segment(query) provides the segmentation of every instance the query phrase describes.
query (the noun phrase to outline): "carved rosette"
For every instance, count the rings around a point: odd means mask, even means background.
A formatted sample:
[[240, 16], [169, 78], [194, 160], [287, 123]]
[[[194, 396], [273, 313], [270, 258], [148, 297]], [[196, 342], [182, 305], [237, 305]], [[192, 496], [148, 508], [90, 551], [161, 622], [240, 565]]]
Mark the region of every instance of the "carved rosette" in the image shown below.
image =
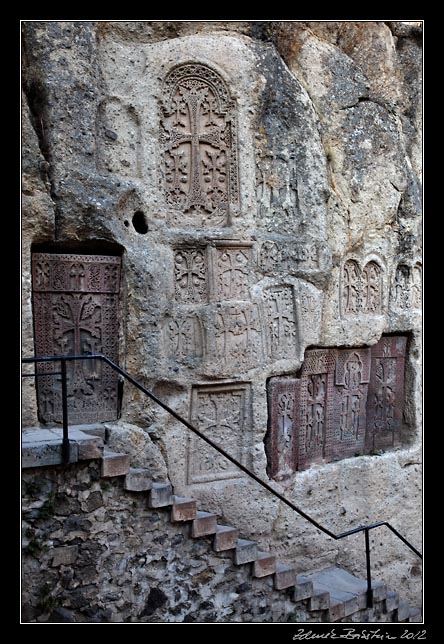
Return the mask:
[[230, 212], [237, 209], [239, 198], [235, 110], [227, 85], [220, 75], [208, 66], [200, 63], [186, 63], [174, 67], [166, 76], [163, 86], [161, 133], [160, 140], [162, 148], [166, 202], [171, 208], [191, 217], [195, 222], [205, 226], [228, 226]]
[[[71, 255], [36, 253], [32, 256], [33, 301], [36, 355], [71, 355], [89, 353], [103, 353], [113, 360], [118, 361], [118, 296], [120, 285], [120, 257], [89, 255]], [[117, 419], [118, 399], [117, 390], [118, 376], [110, 367], [99, 361], [84, 360], [67, 362], [68, 390], [68, 415], [70, 423], [83, 423]], [[61, 422], [62, 416], [61, 385], [59, 376], [37, 378], [39, 416], [43, 422]], [[38, 364], [38, 372], [50, 372], [59, 371], [57, 363]]]

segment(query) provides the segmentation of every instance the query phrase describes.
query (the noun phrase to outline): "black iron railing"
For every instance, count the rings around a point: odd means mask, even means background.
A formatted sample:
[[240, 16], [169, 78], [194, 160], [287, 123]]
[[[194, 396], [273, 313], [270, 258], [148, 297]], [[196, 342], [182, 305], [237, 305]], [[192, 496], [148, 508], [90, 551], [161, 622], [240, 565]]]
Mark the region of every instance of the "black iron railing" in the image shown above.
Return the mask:
[[364, 532], [365, 542], [367, 586], [367, 607], [373, 607], [373, 596], [371, 576], [370, 544], [369, 535], [370, 530], [380, 527], [385, 526], [394, 534], [418, 556], [422, 559], [422, 554], [388, 522], [382, 521], [365, 525], [337, 534], [323, 526], [301, 509], [252, 472], [245, 466], [210, 439], [165, 403], [158, 398], [118, 365], [103, 354], [83, 354], [81, 355], [51, 356], [25, 358], [21, 359], [23, 363], [33, 363], [60, 362], [61, 366], [60, 372], [37, 372], [33, 374], [22, 374], [26, 377], [52, 376], [61, 375], [62, 395], [62, 423], [63, 427], [62, 450], [62, 458], [64, 463], [69, 463], [70, 457], [67, 397], [67, 382], [66, 361], [94, 359], [102, 360], [172, 416], [231, 462], [238, 468], [319, 530], [333, 539], [338, 540], [360, 532]]

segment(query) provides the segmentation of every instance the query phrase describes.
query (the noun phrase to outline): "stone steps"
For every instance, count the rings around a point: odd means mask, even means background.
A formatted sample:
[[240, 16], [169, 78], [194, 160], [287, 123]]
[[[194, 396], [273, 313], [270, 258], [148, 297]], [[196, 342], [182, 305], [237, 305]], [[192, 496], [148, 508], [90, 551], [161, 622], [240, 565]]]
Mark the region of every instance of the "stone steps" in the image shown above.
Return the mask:
[[[374, 621], [369, 618], [379, 614], [380, 621], [403, 622], [422, 622], [421, 611], [411, 608], [409, 602], [400, 600], [398, 593], [386, 589], [385, 585], [377, 581], [372, 583], [374, 609], [367, 609], [366, 580], [358, 578], [337, 566], [311, 573], [299, 574], [295, 566], [288, 563], [278, 561], [272, 553], [263, 551], [256, 541], [239, 537], [239, 530], [232, 526], [217, 524], [217, 514], [198, 510], [195, 499], [174, 495], [171, 483], [153, 481], [150, 471], [144, 468], [130, 468], [129, 458], [127, 454], [113, 452], [104, 447], [100, 434], [86, 433], [83, 427], [75, 433], [77, 439], [76, 458], [100, 458], [102, 478], [125, 476], [122, 487], [130, 493], [147, 493], [147, 507], [154, 509], [170, 509], [170, 522], [181, 524], [190, 523], [190, 537], [194, 539], [212, 537], [212, 547], [215, 552], [231, 552], [234, 564], [245, 569], [247, 575], [257, 578], [271, 577], [273, 581], [273, 588], [277, 591], [285, 591], [289, 597], [307, 617], [306, 621], [356, 621], [361, 617], [366, 621]], [[28, 439], [30, 467], [41, 466], [42, 445], [37, 441]], [[60, 437], [51, 435], [51, 440], [57, 440], [57, 444], [47, 459], [54, 460], [54, 453], [59, 459]]]
[[[244, 566], [248, 574], [256, 578], [272, 577], [274, 590], [285, 591], [292, 589], [291, 600], [299, 605], [303, 603], [309, 615], [317, 619], [320, 613], [323, 620], [331, 623], [350, 619], [359, 615], [367, 610], [367, 585], [366, 580], [358, 578], [338, 567], [332, 567], [319, 571], [302, 575], [298, 573], [295, 566], [287, 563], [279, 562], [272, 553], [261, 550], [256, 541], [240, 538], [238, 529], [232, 526], [217, 524], [217, 514], [198, 510], [196, 502], [193, 498], [175, 496], [171, 484], [152, 481], [148, 470], [130, 468], [125, 475], [124, 488], [130, 491], [148, 492], [148, 508], [169, 508], [171, 523], [190, 523], [190, 535], [192, 539], [213, 537], [212, 545], [214, 552], [225, 552], [232, 551], [233, 563], [237, 566]], [[403, 622], [421, 622], [421, 614], [419, 610], [410, 608], [409, 602], [399, 600], [398, 593], [387, 590], [382, 582], [372, 581], [373, 603], [388, 617], [388, 621]], [[120, 456], [104, 451], [103, 461], [121, 463]], [[114, 467], [113, 472], [121, 469]]]

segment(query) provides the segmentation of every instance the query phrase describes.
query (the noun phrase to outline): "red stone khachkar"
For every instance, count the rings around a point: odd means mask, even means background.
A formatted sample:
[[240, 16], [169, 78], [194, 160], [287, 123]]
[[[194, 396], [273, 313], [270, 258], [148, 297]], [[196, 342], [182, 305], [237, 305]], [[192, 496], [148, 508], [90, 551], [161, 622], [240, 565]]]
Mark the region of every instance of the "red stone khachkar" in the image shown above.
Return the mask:
[[[115, 256], [34, 253], [32, 257], [33, 302], [36, 356], [93, 353], [103, 353], [113, 360], [118, 361], [118, 304], [120, 281], [120, 258]], [[71, 424], [116, 420], [118, 411], [118, 374], [100, 360], [67, 361], [68, 401], [68, 419]], [[62, 422], [61, 380], [60, 376], [37, 377], [37, 395], [40, 420], [44, 422]], [[37, 371], [44, 372], [60, 371], [60, 364], [56, 363], [38, 363]]]
[[301, 373], [299, 436], [299, 454], [298, 461], [299, 469], [304, 469], [313, 463], [323, 462], [332, 440], [333, 398], [335, 355], [334, 351], [327, 349], [307, 350]]
[[366, 453], [376, 450], [394, 447], [400, 444], [400, 435], [402, 420], [404, 393], [404, 369], [407, 338], [402, 336], [385, 336], [371, 350], [371, 372], [367, 403], [367, 431], [365, 445]]
[[289, 477], [297, 468], [298, 450], [298, 424], [300, 380], [293, 378], [271, 378], [267, 388], [269, 411], [269, 426], [266, 438], [266, 449], [270, 455], [268, 471], [270, 478], [281, 481]]
[[404, 367], [407, 338], [403, 336], [384, 336], [374, 347], [345, 349], [316, 349], [307, 351], [299, 378], [272, 377], [267, 384], [269, 419], [269, 425], [265, 443], [268, 461], [268, 472], [271, 478], [281, 481], [287, 479], [297, 470], [303, 470], [315, 463], [329, 462], [382, 449], [393, 448], [400, 444], [404, 395]]

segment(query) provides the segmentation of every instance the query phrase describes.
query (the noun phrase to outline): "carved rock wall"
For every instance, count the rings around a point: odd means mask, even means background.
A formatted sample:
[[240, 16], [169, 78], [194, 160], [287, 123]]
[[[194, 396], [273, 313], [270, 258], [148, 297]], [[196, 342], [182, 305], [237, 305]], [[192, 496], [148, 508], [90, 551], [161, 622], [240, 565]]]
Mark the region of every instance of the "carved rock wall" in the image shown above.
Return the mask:
[[[122, 256], [117, 328], [118, 361], [133, 375], [264, 478], [292, 466], [286, 458], [272, 466], [265, 452], [269, 413], [277, 404], [266, 384], [286, 378], [301, 379], [301, 404], [315, 410], [329, 382], [313, 378], [325, 373], [332, 383], [338, 374], [312, 371], [303, 361], [307, 348], [347, 348], [367, 355], [383, 334], [408, 335], [405, 368], [402, 449], [379, 456], [353, 456], [327, 465], [314, 455], [305, 471], [293, 472], [284, 492], [331, 529], [344, 530], [365, 521], [388, 519], [419, 548], [422, 534], [417, 518], [420, 507], [421, 318], [420, 115], [421, 36], [417, 27], [396, 23], [197, 23], [27, 22], [23, 24], [24, 137], [23, 282], [24, 353], [33, 354], [31, 252]], [[121, 423], [135, 425], [155, 437], [171, 480], [180, 494], [188, 491], [250, 533], [283, 548], [290, 559], [321, 564], [346, 559], [351, 570], [361, 572], [362, 552], [351, 544], [329, 545], [303, 522], [295, 518], [187, 434], [186, 430], [125, 384], [121, 405]], [[374, 561], [394, 578], [384, 580], [397, 588], [402, 577], [413, 595], [419, 591], [418, 575], [409, 574], [410, 559], [386, 539], [374, 554]], [[31, 381], [24, 388], [24, 425], [37, 425], [36, 402]], [[288, 397], [284, 427], [291, 441], [293, 402]], [[376, 383], [368, 379], [359, 384], [373, 391]], [[338, 380], [332, 387], [347, 389]]]

